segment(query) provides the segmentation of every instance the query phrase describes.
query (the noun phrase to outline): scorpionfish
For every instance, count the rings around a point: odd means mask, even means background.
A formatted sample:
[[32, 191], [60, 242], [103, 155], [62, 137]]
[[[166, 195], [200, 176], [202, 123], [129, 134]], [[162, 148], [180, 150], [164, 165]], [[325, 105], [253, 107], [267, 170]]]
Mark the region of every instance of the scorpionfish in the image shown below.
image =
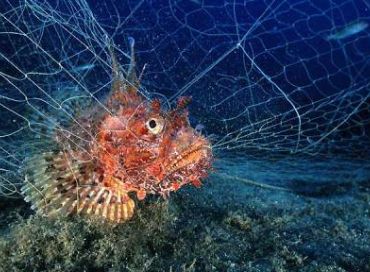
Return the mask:
[[144, 97], [139, 91], [140, 81], [135, 72], [134, 46], [132, 42], [130, 66], [124, 77], [113, 53], [111, 51], [113, 72], [112, 89], [104, 101], [91, 106], [72, 117], [74, 121], [66, 127], [58, 127], [53, 134], [52, 138], [56, 146], [53, 150], [32, 156], [27, 162], [25, 182], [21, 189], [26, 201], [31, 202], [33, 210], [48, 216], [56, 214], [72, 214], [93, 215], [118, 223], [127, 221], [133, 216], [136, 202], [144, 199], [149, 194], [156, 194], [166, 198], [169, 194], [187, 184], [199, 187], [202, 179], [206, 177], [212, 165], [213, 156], [210, 142], [189, 124], [187, 105], [191, 100], [186, 97], [180, 97], [175, 108], [165, 110], [158, 99], [150, 100]]

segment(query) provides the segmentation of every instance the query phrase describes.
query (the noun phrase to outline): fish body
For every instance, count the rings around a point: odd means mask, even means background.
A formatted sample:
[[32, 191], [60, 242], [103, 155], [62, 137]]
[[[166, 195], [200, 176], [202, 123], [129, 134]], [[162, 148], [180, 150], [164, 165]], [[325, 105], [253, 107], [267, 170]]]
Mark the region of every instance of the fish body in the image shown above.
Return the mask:
[[342, 29], [335, 33], [331, 34], [327, 36], [327, 40], [341, 40], [354, 35], [364, 30], [368, 27], [368, 23], [364, 22], [360, 21], [362, 22], [353, 22], [346, 26]]
[[135, 63], [132, 44], [131, 64], [126, 79], [122, 77], [117, 63], [112, 53], [113, 79], [112, 89], [104, 104], [107, 111], [102, 112], [101, 107], [92, 107], [81, 113], [69, 127], [57, 130], [53, 136], [58, 147], [52, 151], [32, 156], [27, 162], [25, 183], [22, 189], [26, 201], [31, 202], [33, 208], [44, 215], [63, 214], [82, 214], [95, 215], [116, 222], [123, 222], [131, 218], [134, 213], [135, 205], [134, 198], [142, 200], [149, 194], [156, 194], [165, 197], [187, 184], [201, 186], [201, 180], [207, 176], [212, 164], [212, 149], [209, 141], [190, 126], [186, 106], [191, 101], [187, 98], [180, 98], [175, 108], [171, 110], [163, 110], [159, 100], [148, 101], [138, 92], [139, 81], [135, 73]]

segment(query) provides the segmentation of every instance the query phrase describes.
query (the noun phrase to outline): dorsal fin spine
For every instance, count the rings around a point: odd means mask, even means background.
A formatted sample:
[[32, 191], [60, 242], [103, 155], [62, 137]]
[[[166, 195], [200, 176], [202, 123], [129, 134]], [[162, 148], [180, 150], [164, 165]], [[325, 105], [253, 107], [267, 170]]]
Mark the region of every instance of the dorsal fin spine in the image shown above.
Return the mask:
[[139, 84], [136, 72], [136, 66], [135, 51], [134, 46], [135, 48], [135, 41], [133, 37], [129, 37], [128, 40], [130, 48], [130, 62], [127, 74], [127, 79], [130, 85], [131, 84], [137, 88]]

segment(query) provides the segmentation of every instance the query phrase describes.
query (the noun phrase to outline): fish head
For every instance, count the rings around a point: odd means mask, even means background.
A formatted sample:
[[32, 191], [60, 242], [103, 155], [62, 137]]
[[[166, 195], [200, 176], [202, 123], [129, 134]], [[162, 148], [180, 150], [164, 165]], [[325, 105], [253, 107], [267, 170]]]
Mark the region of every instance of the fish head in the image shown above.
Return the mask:
[[189, 124], [187, 105], [191, 99], [187, 98], [180, 98], [176, 106], [170, 110], [162, 109], [160, 100], [147, 100], [136, 92], [132, 98], [127, 93], [120, 108], [116, 107], [116, 114], [108, 115], [102, 120], [98, 136], [98, 145], [95, 149], [102, 169], [105, 175], [121, 181], [128, 191], [136, 191], [139, 199], [143, 199], [148, 193], [161, 195], [166, 198], [171, 191], [176, 191], [186, 184], [201, 185], [201, 179], [205, 178], [211, 167], [213, 155], [210, 142]]

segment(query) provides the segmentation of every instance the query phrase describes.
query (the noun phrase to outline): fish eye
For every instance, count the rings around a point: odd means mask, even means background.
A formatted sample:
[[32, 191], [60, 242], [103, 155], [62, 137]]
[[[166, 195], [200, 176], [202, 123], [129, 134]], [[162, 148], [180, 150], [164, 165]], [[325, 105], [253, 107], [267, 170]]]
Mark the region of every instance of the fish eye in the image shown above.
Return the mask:
[[155, 120], [153, 119], [151, 119], [148, 124], [151, 129], [154, 129], [157, 125]]
[[151, 118], [146, 122], [146, 126], [151, 133], [156, 135], [156, 134], [160, 133], [163, 129], [163, 121], [159, 119], [155, 118]]

